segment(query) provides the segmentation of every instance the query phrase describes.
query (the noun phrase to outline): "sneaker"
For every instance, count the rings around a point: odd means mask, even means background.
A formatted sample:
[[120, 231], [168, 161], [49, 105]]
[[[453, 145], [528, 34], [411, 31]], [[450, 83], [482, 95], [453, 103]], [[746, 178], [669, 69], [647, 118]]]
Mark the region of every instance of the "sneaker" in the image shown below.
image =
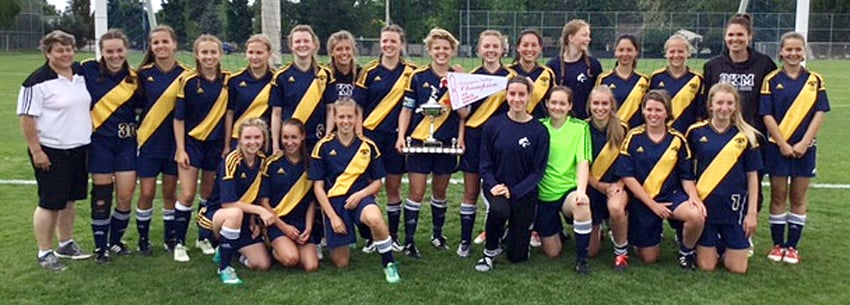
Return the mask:
[[111, 263], [111, 258], [109, 254], [109, 251], [97, 249], [96, 252], [95, 259], [95, 263], [102, 265], [106, 265]]
[[629, 266], [629, 259], [628, 255], [616, 255], [615, 258], [614, 266], [614, 270], [618, 272], [626, 272]]
[[204, 240], [197, 240], [195, 246], [196, 248], [200, 249], [203, 254], [206, 255], [212, 255], [216, 252], [210, 241], [206, 239], [202, 239]]
[[140, 239], [137, 248], [137, 252], [142, 256], [152, 256], [153, 254], [152, 247], [149, 241], [145, 239]]
[[[226, 285], [239, 285], [244, 282], [238, 277], [235, 270], [229, 266], [224, 269], [218, 271], [218, 274], [222, 283]], [[182, 246], [181, 244], [177, 246]]]
[[401, 281], [400, 276], [398, 272], [396, 263], [394, 262], [389, 262], [385, 268], [384, 266], [384, 272], [386, 281], [391, 284], [396, 284], [400, 282]]
[[324, 259], [323, 252], [322, 253], [323, 246], [321, 242], [320, 244], [316, 246], [317, 255], [317, 259], [320, 261]]
[[591, 269], [589, 261], [585, 259], [581, 259], [583, 260], [577, 260], [575, 264], [575, 270], [579, 275], [583, 275], [586, 276], [591, 274]]
[[68, 267], [60, 261], [53, 251], [52, 251], [42, 256], [37, 258], [39, 265], [43, 268], [50, 271], [64, 271]]
[[483, 244], [486, 240], [486, 232], [482, 232], [478, 235], [477, 235], [473, 242], [475, 244]]
[[695, 255], [693, 254], [681, 255], [680, 253], [679, 259], [679, 263], [680, 267], [684, 270], [691, 270], [691, 271], [696, 269], [695, 259]]
[[415, 259], [419, 259], [423, 257], [422, 256], [420, 252], [413, 242], [405, 246], [404, 251], [407, 256]]
[[478, 260], [475, 266], [475, 269], [480, 272], [487, 272], [493, 269], [493, 258], [488, 256], [485, 256]]
[[179, 262], [188, 262], [190, 261], [190, 257], [188, 256], [187, 249], [183, 244], [179, 243], [177, 243], [174, 248], [173, 253], [173, 260]]
[[70, 258], [76, 260], [88, 259], [88, 258], [92, 257], [92, 253], [85, 253], [76, 243], [72, 241], [64, 246], [59, 248], [55, 251], [55, 255], [61, 258]]
[[471, 250], [471, 244], [462, 242], [459, 245], [456, 252], [458, 256], [462, 257], [463, 258], [468, 258]]
[[800, 259], [799, 258], [799, 254], [797, 249], [793, 247], [789, 247], [786, 251], [784, 256], [782, 259], [783, 262], [791, 264], [795, 264], [799, 263]]
[[392, 248], [393, 252], [400, 252], [404, 250], [404, 248], [397, 239], [393, 239], [392, 242]]
[[363, 253], [368, 253], [366, 254], [372, 253], [376, 251], [376, 247], [372, 239], [366, 239], [363, 247], [362, 250]]
[[767, 256], [768, 259], [775, 262], [779, 262], [782, 261], [786, 253], [786, 249], [783, 248], [779, 245], [775, 245], [771, 250]]
[[436, 237], [432, 236], [431, 243], [433, 246], [439, 250], [449, 250], [449, 246], [446, 240], [445, 236], [440, 236]]
[[532, 231], [531, 233], [530, 244], [531, 247], [540, 247], [542, 244], [541, 239], [539, 235], [536, 231]]
[[109, 248], [109, 251], [117, 255], [124, 256], [130, 256], [132, 253], [130, 249], [123, 242], [119, 242], [119, 243], [111, 245]]

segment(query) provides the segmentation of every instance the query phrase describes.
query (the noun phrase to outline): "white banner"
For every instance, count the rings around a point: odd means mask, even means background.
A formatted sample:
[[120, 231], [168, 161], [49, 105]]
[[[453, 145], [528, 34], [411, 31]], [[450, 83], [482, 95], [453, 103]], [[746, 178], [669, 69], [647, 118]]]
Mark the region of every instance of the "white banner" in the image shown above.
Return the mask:
[[467, 106], [481, 99], [489, 96], [505, 89], [508, 79], [504, 76], [496, 76], [449, 72], [447, 78], [449, 92], [451, 101], [451, 105], [454, 110]]

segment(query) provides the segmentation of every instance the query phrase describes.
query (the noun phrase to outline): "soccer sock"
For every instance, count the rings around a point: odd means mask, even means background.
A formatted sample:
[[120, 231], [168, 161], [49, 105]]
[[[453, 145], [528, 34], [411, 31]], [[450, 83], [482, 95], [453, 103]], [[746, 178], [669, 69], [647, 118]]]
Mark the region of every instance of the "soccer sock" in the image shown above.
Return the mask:
[[175, 209], [168, 209], [162, 208], [163, 220], [163, 225], [164, 241], [168, 241], [175, 238]]
[[112, 215], [110, 222], [110, 245], [115, 245], [121, 243], [121, 240], [129, 224], [130, 215], [130, 211], [120, 211], [117, 209], [115, 209]]
[[136, 209], [136, 221], [137, 231], [139, 235], [139, 241], [145, 240], [149, 240], [149, 236], [151, 219], [153, 214], [153, 209], [141, 210], [143, 209]]
[[461, 233], [461, 244], [470, 244], [472, 240], [472, 232], [474, 225], [477, 210], [474, 204], [467, 203], [463, 202], [460, 207]]
[[95, 251], [106, 251], [107, 249], [108, 233], [110, 225], [110, 218], [96, 219], [93, 218], [91, 226], [93, 231], [93, 237], [95, 245]]
[[443, 227], [445, 223], [445, 217], [447, 210], [447, 199], [440, 200], [431, 198], [432, 215], [433, 235], [434, 239], [442, 236]]
[[362, 239], [367, 240], [372, 240], [373, 238], [371, 230], [365, 223], [361, 222], [359, 223], [358, 224], [358, 230]]
[[776, 246], [778, 245], [784, 247], [785, 245], [784, 243], [785, 229], [787, 221], [787, 216], [786, 212], [781, 214], [771, 214], [769, 217], [770, 228], [773, 245]]
[[387, 205], [388, 227], [391, 238], [398, 239], [398, 233], [401, 215], [402, 206], [400, 201], [393, 203], [388, 203]]
[[175, 216], [174, 223], [175, 237], [179, 243], [185, 245], [185, 241], [192, 212], [192, 206], [187, 206], [179, 201], [175, 203]]
[[410, 244], [414, 242], [414, 236], [418, 225], [419, 211], [421, 207], [421, 203], [417, 202], [407, 199], [404, 206], [405, 230], [405, 244]]
[[614, 255], [628, 255], [628, 248], [629, 244], [627, 240], [624, 244], [618, 244], [614, 241], [614, 250], [613, 248]]
[[690, 248], [684, 245], [684, 244], [681, 240], [679, 243], [679, 254], [683, 256], [690, 255], [694, 254], [694, 248]]
[[789, 213], [788, 218], [788, 238], [786, 246], [788, 247], [797, 248], [797, 246], [801, 237], [802, 231], [805, 225], [806, 221], [806, 215], [804, 214], [802, 215], [793, 213]]
[[588, 249], [590, 240], [590, 236], [592, 231], [592, 220], [585, 221], [573, 221], [573, 230], [576, 237], [576, 260], [587, 260], [588, 254]]
[[394, 258], [392, 252], [392, 238], [388, 238], [381, 241], [375, 241], [375, 245], [381, 257], [382, 265], [385, 268], [389, 263], [394, 262]]
[[[114, 188], [112, 184], [93, 184], [91, 192], [91, 208], [92, 228], [96, 251], [106, 251], [108, 246], [108, 235], [110, 224], [110, 211], [112, 204]], [[60, 246], [64, 246], [64, 244], [60, 242]]]
[[219, 270], [222, 270], [230, 266], [232, 259], [238, 251], [236, 248], [239, 237], [241, 232], [241, 228], [231, 228], [222, 226], [220, 230], [221, 242], [219, 249], [221, 261], [219, 263]]
[[[198, 230], [198, 240], [206, 240], [211, 241], [215, 238], [210, 230], [202, 230], [199, 224], [196, 223]], [[204, 211], [205, 209], [207, 204], [207, 200], [205, 199], [200, 199], [199, 201], [198, 214], [200, 215], [203, 209]]]

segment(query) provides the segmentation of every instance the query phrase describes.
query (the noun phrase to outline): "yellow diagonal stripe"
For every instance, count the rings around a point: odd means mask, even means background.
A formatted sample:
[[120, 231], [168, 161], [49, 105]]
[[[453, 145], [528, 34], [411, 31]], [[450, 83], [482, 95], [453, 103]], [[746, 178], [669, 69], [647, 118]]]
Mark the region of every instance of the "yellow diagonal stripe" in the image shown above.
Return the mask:
[[308, 180], [306, 171], [304, 172], [280, 201], [276, 206], [274, 210], [279, 217], [287, 216], [305, 197], [312, 188], [312, 183]]
[[[418, 140], [423, 141], [427, 139], [430, 131], [430, 117], [425, 116], [415, 128], [411, 135], [412, 138]], [[436, 133], [448, 118], [451, 112], [452, 111], [445, 111], [438, 116], [434, 118], [434, 129]], [[444, 94], [439, 103], [444, 106], [448, 98], [448, 94]]]
[[682, 142], [678, 137], [673, 137], [670, 144], [656, 164], [650, 172], [644, 182], [643, 186], [651, 198], [655, 198], [660, 192], [664, 182], [678, 163], [678, 153], [679, 149], [682, 149]]
[[591, 174], [595, 179], [599, 180], [609, 169], [617, 159], [619, 155], [618, 149], [609, 142], [607, 142], [604, 146], [601, 151], [593, 162], [591, 166]]
[[391, 89], [363, 122], [363, 127], [369, 130], [374, 130], [387, 116], [399, 102], [405, 93], [405, 88], [408, 82], [410, 76], [414, 70], [412, 66], [406, 65], [400, 76], [393, 85]]
[[[129, 83], [125, 81], [121, 81], [121, 82], [104, 95], [95, 105], [91, 112], [93, 127], [96, 130], [118, 109], [129, 101], [130, 101], [138, 86], [138, 82]], [[130, 72], [131, 77], [135, 77], [135, 72]]]
[[206, 116], [199, 124], [188, 133], [191, 137], [201, 141], [206, 140], [215, 129], [216, 125], [219, 123], [226, 113], [228, 94], [226, 87], [221, 90], [215, 102]]
[[271, 84], [269, 83], [264, 86], [250, 104], [248, 108], [240, 117], [236, 119], [233, 125], [231, 138], [238, 138], [238, 126], [248, 119], [261, 117], [267, 110], [269, 106], [269, 98], [270, 94]]
[[[355, 181], [365, 172], [371, 162], [371, 150], [368, 144], [364, 141], [360, 145], [349, 163], [342, 174], [338, 176], [334, 184], [328, 192], [328, 197], [331, 198], [346, 195]], [[366, 154], [360, 152], [366, 149]]]
[[[145, 144], [168, 116], [174, 109], [176, 100], [176, 96], [180, 87], [181, 79], [189, 72], [184, 72], [171, 83], [163, 92], [151, 108], [137, 129], [137, 141], [140, 148]], [[165, 122], [169, 124], [173, 122]]]
[[728, 173], [737, 162], [739, 158], [748, 147], [748, 142], [746, 137], [740, 130], [721, 150], [707, 167], [697, 181], [697, 190], [701, 199], [705, 200]]
[[787, 142], [801, 124], [817, 101], [818, 89], [816, 85], [809, 85], [813, 83], [816, 84], [817, 80], [815, 74], [810, 74], [804, 86], [786, 113], [779, 125], [779, 131]]
[[322, 97], [326, 86], [326, 79], [321, 79], [316, 77], [306, 91], [303, 97], [298, 103], [292, 117], [306, 123], [309, 118], [314, 112]]
[[646, 88], [648, 84], [646, 78], [641, 77], [623, 102], [618, 111], [617, 116], [624, 122], [630, 122], [632, 118], [638, 111], [640, 107], [641, 102], [645, 94], [644, 88]]

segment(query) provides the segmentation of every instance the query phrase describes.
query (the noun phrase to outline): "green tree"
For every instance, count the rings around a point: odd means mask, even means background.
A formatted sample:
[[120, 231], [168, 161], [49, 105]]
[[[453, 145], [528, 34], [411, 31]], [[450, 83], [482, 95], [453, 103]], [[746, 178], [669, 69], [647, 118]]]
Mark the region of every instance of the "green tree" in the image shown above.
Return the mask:
[[143, 8], [143, 3], [138, 0], [110, 0], [107, 5], [107, 22], [110, 28], [120, 28], [128, 37], [131, 47], [136, 48], [142, 48], [145, 44], [147, 35], [144, 27], [147, 25], [146, 14]]
[[[221, 35], [223, 28], [220, 16], [219, 15], [219, 1], [208, 1], [200, 12], [200, 19], [191, 18], [190, 20], [199, 20], [196, 25], [197, 27], [197, 34], [209, 34], [219, 36]], [[191, 14], [195, 13], [197, 11], [190, 10]], [[197, 3], [199, 7], [204, 4]]]
[[188, 41], [187, 34], [185, 12], [185, 0], [166, 0], [162, 2], [162, 9], [157, 14], [158, 23], [171, 26], [174, 30], [179, 42], [185, 43]]
[[248, 39], [252, 33], [253, 27], [252, 25], [253, 13], [248, 5], [248, 0], [231, 0], [227, 2], [226, 16], [227, 18], [227, 31], [226, 40], [241, 44], [243, 43]]
[[0, 3], [0, 29], [8, 29], [12, 27], [15, 23], [15, 18], [21, 10], [20, 4], [18, 0], [2, 0]]

